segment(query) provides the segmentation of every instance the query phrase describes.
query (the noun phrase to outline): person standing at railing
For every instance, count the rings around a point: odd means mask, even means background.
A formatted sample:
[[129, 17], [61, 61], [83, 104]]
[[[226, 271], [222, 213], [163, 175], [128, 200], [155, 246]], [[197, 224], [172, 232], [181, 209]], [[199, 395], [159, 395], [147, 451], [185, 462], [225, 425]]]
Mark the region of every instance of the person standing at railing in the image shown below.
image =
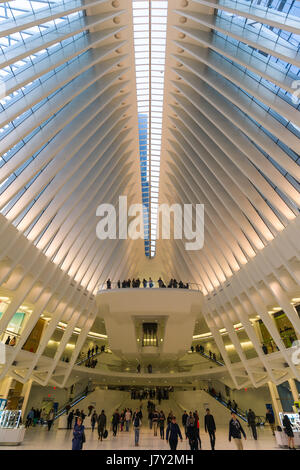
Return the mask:
[[247, 417], [248, 421], [248, 424], [252, 431], [253, 436], [254, 440], [257, 440], [257, 436], [256, 421], [256, 416], [253, 410], [251, 409], [249, 409]]
[[112, 280], [108, 279], [106, 285], [107, 283], [107, 289], [111, 289], [111, 281]]

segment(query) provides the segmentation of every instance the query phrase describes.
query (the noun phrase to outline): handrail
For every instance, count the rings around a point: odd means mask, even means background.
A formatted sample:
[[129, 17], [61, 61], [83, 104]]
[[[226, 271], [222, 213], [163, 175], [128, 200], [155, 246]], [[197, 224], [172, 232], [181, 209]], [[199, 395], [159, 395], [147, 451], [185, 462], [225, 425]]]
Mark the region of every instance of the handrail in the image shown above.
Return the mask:
[[66, 412], [66, 408], [69, 404], [71, 410], [74, 406], [85, 398], [91, 393], [95, 390], [85, 390], [79, 394], [71, 401], [66, 403], [63, 407], [58, 410], [56, 415], [55, 416], [54, 420], [58, 419], [61, 416]]
[[225, 364], [220, 361], [216, 359], [216, 360], [214, 359], [204, 352], [200, 351], [196, 351], [194, 352], [198, 353], [207, 359], [221, 366], [225, 366]]
[[106, 351], [103, 351], [99, 350], [98, 352], [94, 353], [94, 354], [89, 356], [89, 357], [87, 356], [83, 359], [82, 359], [75, 363], [76, 367], [78, 365], [80, 365], [85, 362], [96, 356], [98, 356], [102, 353]]

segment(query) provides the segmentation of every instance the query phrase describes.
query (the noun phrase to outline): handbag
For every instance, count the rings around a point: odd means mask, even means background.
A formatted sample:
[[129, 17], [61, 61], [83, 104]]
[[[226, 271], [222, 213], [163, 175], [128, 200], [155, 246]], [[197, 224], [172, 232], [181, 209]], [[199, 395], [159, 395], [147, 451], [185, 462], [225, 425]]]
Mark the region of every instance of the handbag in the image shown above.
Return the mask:
[[106, 439], [108, 437], [108, 433], [107, 429], [106, 429], [103, 434], [103, 438]]

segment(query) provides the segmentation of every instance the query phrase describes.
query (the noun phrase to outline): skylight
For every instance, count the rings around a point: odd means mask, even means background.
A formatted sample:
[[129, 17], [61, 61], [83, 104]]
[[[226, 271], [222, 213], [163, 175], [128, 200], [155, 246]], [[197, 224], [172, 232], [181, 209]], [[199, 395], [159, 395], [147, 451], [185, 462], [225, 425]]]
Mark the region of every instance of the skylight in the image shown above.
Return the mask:
[[166, 40], [168, 1], [152, 0], [147, 1], [133, 0], [133, 17], [134, 39], [136, 74], [137, 99], [139, 130], [140, 159], [141, 167], [142, 193], [144, 208], [145, 255], [149, 257], [154, 257], [156, 249], [157, 225], [160, 167], [163, 103]]

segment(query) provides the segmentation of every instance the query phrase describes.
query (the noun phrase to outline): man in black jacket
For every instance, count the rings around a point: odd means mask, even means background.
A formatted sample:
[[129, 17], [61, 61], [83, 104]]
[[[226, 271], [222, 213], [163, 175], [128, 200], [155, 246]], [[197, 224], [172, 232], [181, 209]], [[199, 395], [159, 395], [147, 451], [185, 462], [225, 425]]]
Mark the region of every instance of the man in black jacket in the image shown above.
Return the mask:
[[178, 435], [180, 438], [182, 442], [182, 439], [183, 441], [181, 432], [179, 427], [177, 423], [176, 422], [176, 418], [174, 415], [171, 422], [168, 425], [166, 435], [166, 440], [169, 441], [170, 448], [171, 450], [175, 450], [177, 449], [178, 441]]
[[214, 450], [215, 448], [215, 436], [216, 428], [215, 421], [213, 415], [210, 414], [210, 411], [207, 407], [206, 412], [205, 418], [204, 420], [205, 432], [208, 432], [209, 434], [211, 446], [211, 449]]
[[275, 436], [275, 420], [273, 412], [272, 413], [271, 409], [268, 409], [266, 415], [266, 420], [269, 424], [271, 428], [273, 436]]
[[247, 415], [248, 420], [248, 424], [252, 431], [253, 436], [254, 440], [257, 440], [257, 436], [256, 421], [256, 416], [253, 410], [251, 409], [249, 409], [248, 416]]
[[243, 450], [242, 437], [242, 433], [246, 441], [246, 435], [235, 413], [233, 411], [231, 414], [232, 417], [229, 423], [229, 442], [231, 442], [231, 438], [233, 438], [237, 448], [237, 450]]
[[185, 431], [186, 439], [187, 437], [187, 421], [188, 415], [186, 410], [185, 410], [183, 415], [182, 416], [182, 424]]

